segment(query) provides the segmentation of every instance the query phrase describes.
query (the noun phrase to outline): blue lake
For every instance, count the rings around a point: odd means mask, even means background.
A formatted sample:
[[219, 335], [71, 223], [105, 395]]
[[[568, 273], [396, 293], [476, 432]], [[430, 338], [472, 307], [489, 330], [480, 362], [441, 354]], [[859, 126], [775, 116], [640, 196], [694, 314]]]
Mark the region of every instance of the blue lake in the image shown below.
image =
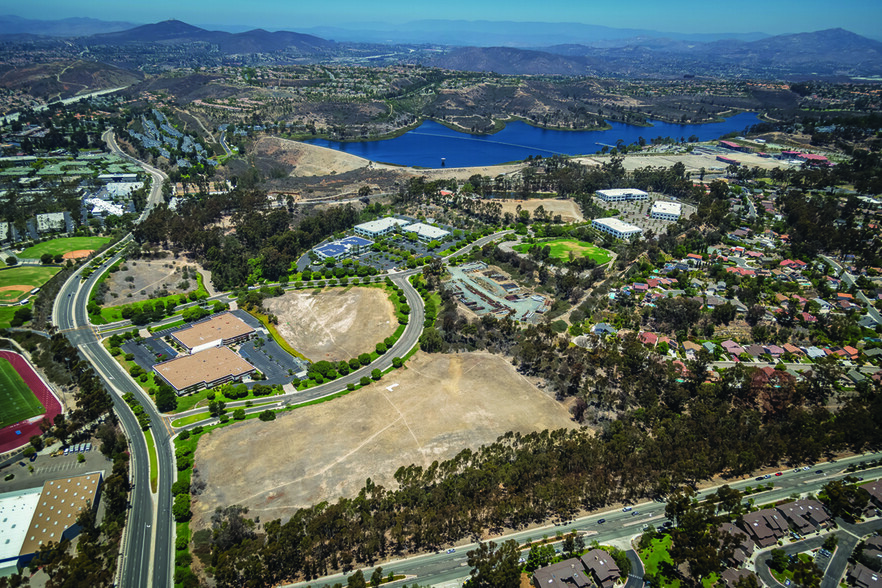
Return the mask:
[[432, 121], [427, 121], [415, 129], [393, 139], [363, 142], [342, 142], [317, 139], [306, 142], [331, 148], [362, 157], [373, 161], [430, 168], [441, 168], [441, 159], [445, 158], [446, 167], [464, 167], [490, 165], [522, 160], [531, 155], [551, 156], [555, 154], [574, 155], [597, 153], [606, 145], [614, 146], [620, 139], [626, 144], [636, 143], [641, 136], [648, 142], [657, 137], [687, 138], [694, 134], [702, 141], [713, 140], [733, 131], [740, 133], [750, 126], [761, 122], [755, 113], [741, 113], [722, 122], [697, 125], [683, 125], [652, 121], [653, 127], [640, 127], [619, 123], [610, 123], [613, 128], [605, 131], [561, 131], [540, 129], [521, 122], [508, 123], [502, 131], [492, 135], [473, 135], [455, 131]]

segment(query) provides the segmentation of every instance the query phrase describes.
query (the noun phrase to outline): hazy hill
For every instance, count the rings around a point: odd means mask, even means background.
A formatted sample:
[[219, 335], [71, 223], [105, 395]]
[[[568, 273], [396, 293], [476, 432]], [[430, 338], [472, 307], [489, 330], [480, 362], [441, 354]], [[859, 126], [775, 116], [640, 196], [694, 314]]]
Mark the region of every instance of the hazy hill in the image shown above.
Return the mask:
[[56, 37], [69, 37], [84, 36], [119, 31], [129, 29], [137, 25], [132, 23], [120, 21], [106, 21], [90, 18], [70, 18], [58, 20], [42, 20], [26, 19], [11, 15], [1, 15], [0, 20], [0, 35], [18, 35], [25, 34]]
[[604, 75], [671, 75], [675, 74], [761, 76], [809, 76], [869, 75], [882, 73], [882, 43], [841, 29], [832, 29], [818, 32], [776, 36], [750, 42], [731, 40], [708, 43], [695, 43], [666, 39], [633, 39], [630, 45], [623, 47], [595, 47], [582, 44], [565, 44], [550, 46], [541, 52], [501, 47], [456, 49], [435, 59], [433, 63], [440, 67], [514, 74], [536, 73], [540, 63], [548, 63], [548, 74], [570, 75], [578, 71], [593, 70]]
[[170, 20], [136, 27], [129, 30], [92, 36], [82, 40], [84, 43], [103, 45], [122, 45], [134, 43], [156, 43], [167, 44], [200, 42], [216, 44], [223, 53], [268, 53], [293, 48], [306, 52], [314, 52], [333, 47], [335, 43], [310, 35], [288, 31], [270, 32], [260, 29], [237, 33], [231, 33], [223, 31], [210, 31], [176, 20]]

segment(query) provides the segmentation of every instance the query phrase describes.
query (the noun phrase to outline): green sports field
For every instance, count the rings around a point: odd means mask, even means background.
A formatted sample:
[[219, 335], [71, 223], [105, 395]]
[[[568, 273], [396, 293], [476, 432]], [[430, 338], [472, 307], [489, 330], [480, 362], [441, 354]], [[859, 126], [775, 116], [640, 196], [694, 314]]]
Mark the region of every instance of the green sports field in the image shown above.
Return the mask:
[[55, 239], [38, 244], [28, 248], [21, 253], [20, 257], [27, 259], [38, 259], [44, 254], [48, 253], [52, 255], [61, 254], [79, 250], [97, 250], [112, 240], [110, 237], [71, 237], [69, 238], [61, 238]]
[[[597, 263], [602, 265], [610, 261], [612, 257], [611, 253], [607, 250], [587, 242], [580, 241], [573, 239], [556, 239], [539, 243], [538, 245], [550, 247], [550, 257], [566, 261], [569, 259], [569, 253], [572, 251], [576, 257], [588, 257]], [[513, 247], [517, 251], [522, 253], [526, 252], [535, 245], [525, 243]]]
[[[27, 296], [30, 289], [42, 286], [53, 276], [60, 271], [60, 267], [32, 266], [19, 266], [0, 271], [0, 302], [7, 303], [19, 300]], [[26, 289], [25, 285], [31, 287]]]
[[44, 407], [16, 371], [8, 360], [0, 358], [0, 428], [4, 427], [44, 413]]

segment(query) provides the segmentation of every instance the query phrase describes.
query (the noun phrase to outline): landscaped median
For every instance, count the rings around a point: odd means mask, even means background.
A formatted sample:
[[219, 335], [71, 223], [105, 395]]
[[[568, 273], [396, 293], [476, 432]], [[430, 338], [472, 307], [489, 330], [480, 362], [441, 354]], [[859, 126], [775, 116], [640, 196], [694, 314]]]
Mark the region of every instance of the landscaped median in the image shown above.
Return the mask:
[[154, 440], [151, 429], [147, 429], [144, 433], [148, 450], [149, 458], [151, 491], [155, 493], [157, 491], [158, 475], [158, 458]]

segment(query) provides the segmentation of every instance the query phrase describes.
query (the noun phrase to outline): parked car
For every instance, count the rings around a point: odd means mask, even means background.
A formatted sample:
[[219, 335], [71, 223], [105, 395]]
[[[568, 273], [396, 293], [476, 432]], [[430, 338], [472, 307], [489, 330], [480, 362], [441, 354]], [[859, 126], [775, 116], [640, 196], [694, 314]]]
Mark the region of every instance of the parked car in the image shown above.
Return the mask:
[[631, 507], [625, 506], [627, 507], [623, 507], [622, 511], [624, 512], [628, 512], [632, 510], [632, 507]]

